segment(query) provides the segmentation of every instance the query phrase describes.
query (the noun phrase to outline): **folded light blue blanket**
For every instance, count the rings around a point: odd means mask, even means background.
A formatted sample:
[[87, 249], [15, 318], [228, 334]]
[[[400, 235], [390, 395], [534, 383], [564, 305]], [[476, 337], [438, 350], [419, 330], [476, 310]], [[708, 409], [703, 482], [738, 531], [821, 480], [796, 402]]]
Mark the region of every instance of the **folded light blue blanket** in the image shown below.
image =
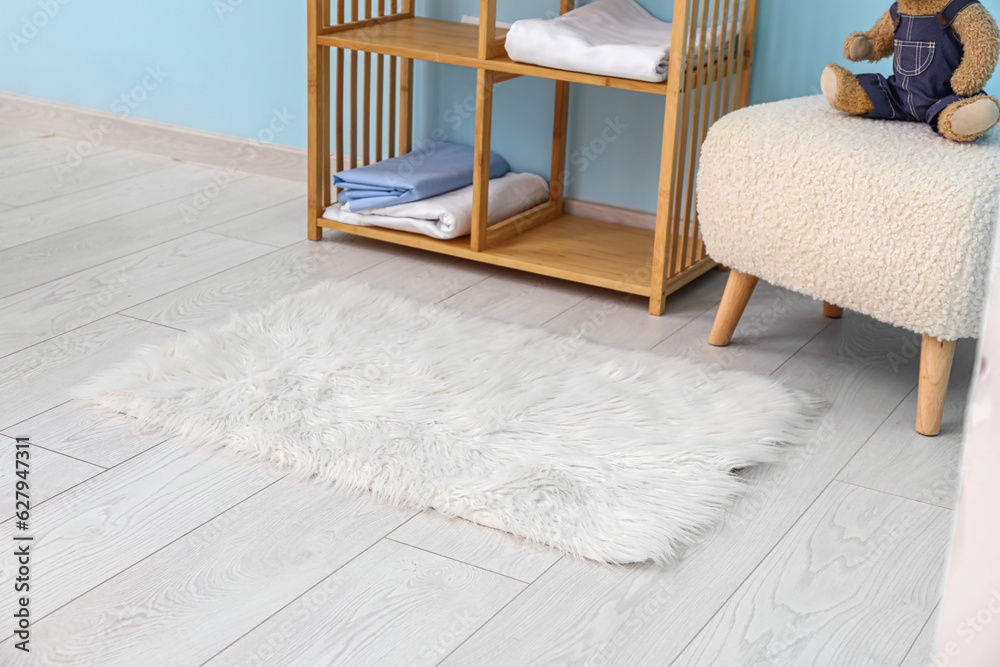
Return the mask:
[[[342, 171], [334, 175], [334, 187], [341, 188], [337, 201], [353, 212], [423, 200], [473, 184], [474, 162], [474, 148], [442, 142], [429, 142], [420, 148], [407, 154], [361, 167]], [[490, 179], [498, 178], [509, 172], [510, 166], [500, 155], [490, 153]]]

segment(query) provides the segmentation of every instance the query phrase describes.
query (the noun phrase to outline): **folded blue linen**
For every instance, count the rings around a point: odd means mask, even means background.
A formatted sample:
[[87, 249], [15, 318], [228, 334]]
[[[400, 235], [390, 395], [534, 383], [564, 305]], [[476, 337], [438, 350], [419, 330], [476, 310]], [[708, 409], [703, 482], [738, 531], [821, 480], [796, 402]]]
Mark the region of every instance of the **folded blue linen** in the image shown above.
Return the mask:
[[[354, 212], [418, 201], [446, 193], [472, 184], [475, 165], [474, 148], [442, 142], [430, 142], [416, 150], [400, 156], [357, 168], [341, 171], [334, 175], [334, 186], [341, 189], [338, 195], [338, 202]], [[500, 155], [490, 152], [490, 179], [499, 178], [509, 172], [510, 166]]]

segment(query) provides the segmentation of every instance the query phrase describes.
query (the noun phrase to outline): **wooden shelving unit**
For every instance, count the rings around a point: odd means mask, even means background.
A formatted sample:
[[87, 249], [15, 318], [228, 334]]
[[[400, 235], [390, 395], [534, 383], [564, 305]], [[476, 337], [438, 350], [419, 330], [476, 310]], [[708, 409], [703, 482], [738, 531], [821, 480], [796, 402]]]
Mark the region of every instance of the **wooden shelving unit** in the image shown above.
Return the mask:
[[[506, 31], [496, 26], [496, 0], [480, 0], [480, 26], [419, 17], [409, 0], [310, 0], [308, 28], [309, 72], [309, 239], [320, 240], [324, 228], [649, 297], [651, 314], [662, 314], [668, 294], [715, 266], [701, 243], [694, 203], [698, 148], [712, 123], [724, 114], [746, 104], [752, 72], [758, 0], [674, 0], [671, 56], [667, 82], [653, 83], [552, 69], [512, 61], [503, 49]], [[413, 63], [416, 59], [477, 69], [476, 150], [472, 232], [469, 237], [443, 241], [412, 233], [343, 224], [321, 218], [324, 211], [336, 198], [330, 171], [404, 154], [412, 149]], [[664, 96], [665, 120], [655, 232], [566, 215], [562, 209], [570, 83], [603, 86]], [[555, 80], [555, 107], [549, 201], [501, 223], [486, 227], [493, 87], [521, 75]], [[574, 0], [560, 0], [560, 13], [572, 10]]]

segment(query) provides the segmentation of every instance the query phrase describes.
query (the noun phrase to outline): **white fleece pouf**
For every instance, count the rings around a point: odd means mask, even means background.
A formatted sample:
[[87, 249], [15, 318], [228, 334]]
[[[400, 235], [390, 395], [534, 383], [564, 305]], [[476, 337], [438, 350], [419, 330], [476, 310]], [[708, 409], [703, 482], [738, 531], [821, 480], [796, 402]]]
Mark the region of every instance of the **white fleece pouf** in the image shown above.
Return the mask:
[[978, 335], [987, 291], [992, 235], [1000, 210], [1000, 129], [970, 144], [959, 144], [938, 136], [925, 124], [874, 120], [852, 117], [831, 109], [822, 95], [754, 106], [731, 113], [713, 125], [702, 148], [698, 178], [698, 213], [707, 249], [714, 260], [767, 281], [947, 342]]

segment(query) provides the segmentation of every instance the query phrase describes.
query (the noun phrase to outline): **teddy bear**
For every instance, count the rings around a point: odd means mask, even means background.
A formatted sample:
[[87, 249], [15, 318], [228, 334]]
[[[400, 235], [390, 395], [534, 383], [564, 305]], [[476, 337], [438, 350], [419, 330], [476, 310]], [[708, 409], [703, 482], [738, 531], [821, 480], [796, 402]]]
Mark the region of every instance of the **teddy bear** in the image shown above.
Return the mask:
[[996, 99], [983, 93], [983, 88], [995, 71], [1000, 53], [1000, 32], [994, 19], [978, 0], [898, 0], [868, 32], [851, 34], [845, 42], [844, 53], [849, 60], [875, 62], [892, 55], [894, 74], [888, 78], [874, 73], [856, 75], [836, 64], [827, 65], [822, 75], [821, 88], [831, 106], [839, 111], [870, 118], [926, 122], [944, 137], [961, 142], [972, 141], [989, 131], [1000, 119], [1000, 107]]

